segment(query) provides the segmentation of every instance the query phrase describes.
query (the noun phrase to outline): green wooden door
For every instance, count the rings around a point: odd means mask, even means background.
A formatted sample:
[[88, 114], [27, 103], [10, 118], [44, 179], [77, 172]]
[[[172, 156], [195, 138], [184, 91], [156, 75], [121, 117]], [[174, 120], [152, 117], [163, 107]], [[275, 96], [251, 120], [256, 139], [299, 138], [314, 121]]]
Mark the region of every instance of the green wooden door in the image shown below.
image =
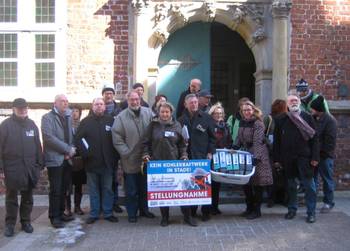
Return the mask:
[[162, 94], [166, 95], [171, 103], [176, 106], [181, 93], [188, 88], [188, 85], [191, 79], [198, 78], [202, 81], [202, 89], [206, 89], [210, 90], [210, 58], [210, 23], [197, 22], [186, 26], [170, 36], [168, 41], [161, 51], [158, 62], [158, 65], [160, 69], [157, 84], [157, 94]]

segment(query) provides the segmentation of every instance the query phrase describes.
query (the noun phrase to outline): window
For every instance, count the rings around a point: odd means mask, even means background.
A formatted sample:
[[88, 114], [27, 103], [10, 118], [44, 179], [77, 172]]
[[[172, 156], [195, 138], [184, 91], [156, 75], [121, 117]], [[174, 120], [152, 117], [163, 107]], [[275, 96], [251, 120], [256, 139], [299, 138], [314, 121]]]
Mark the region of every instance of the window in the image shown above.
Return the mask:
[[52, 97], [65, 87], [65, 34], [66, 12], [66, 0], [0, 0], [0, 99], [10, 101], [21, 95], [31, 101], [44, 101], [48, 100], [52, 101]]

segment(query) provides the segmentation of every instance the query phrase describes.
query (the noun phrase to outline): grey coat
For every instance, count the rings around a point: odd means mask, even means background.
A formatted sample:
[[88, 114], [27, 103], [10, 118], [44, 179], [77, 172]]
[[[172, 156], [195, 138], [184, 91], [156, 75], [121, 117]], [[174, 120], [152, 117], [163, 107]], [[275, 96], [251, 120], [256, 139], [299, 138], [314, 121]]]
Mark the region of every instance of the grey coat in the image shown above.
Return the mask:
[[120, 155], [121, 160], [121, 164], [124, 172], [129, 174], [136, 173], [140, 172], [140, 168], [142, 163], [142, 140], [148, 126], [152, 120], [152, 111], [150, 108], [142, 107], [138, 118], [132, 110], [128, 108], [122, 111], [116, 118], [113, 125], [112, 129], [112, 133], [113, 145]]
[[16, 190], [26, 190], [35, 187], [40, 177], [40, 171], [42, 168], [42, 152], [38, 129], [34, 122], [31, 119], [27, 118], [23, 120], [13, 115], [12, 116], [3, 121], [0, 127], [0, 169], [4, 170], [6, 188]]
[[44, 163], [46, 167], [54, 167], [61, 166], [64, 160], [64, 155], [69, 153], [73, 145], [73, 133], [72, 128], [71, 115], [70, 111], [67, 111], [65, 116], [68, 121], [68, 142], [65, 142], [64, 133], [64, 129], [59, 117], [58, 113], [54, 109], [46, 114], [42, 116], [41, 127], [43, 143], [44, 159]]

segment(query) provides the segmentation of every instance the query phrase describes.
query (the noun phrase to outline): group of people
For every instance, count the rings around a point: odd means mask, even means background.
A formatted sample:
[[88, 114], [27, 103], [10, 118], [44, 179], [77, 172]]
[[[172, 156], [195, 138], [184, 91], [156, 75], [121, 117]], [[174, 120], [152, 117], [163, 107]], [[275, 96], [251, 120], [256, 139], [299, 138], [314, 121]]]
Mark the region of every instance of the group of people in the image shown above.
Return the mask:
[[[333, 195], [334, 185], [332, 176], [336, 135], [336, 121], [330, 114], [324, 98], [312, 92], [306, 81], [302, 80], [296, 85], [298, 93], [289, 94], [286, 100], [277, 100], [273, 102], [270, 115], [264, 116], [259, 108], [247, 98], [240, 98], [238, 106], [238, 112], [226, 119], [224, 108], [221, 103], [211, 105], [210, 100], [212, 96], [208, 90], [201, 90], [201, 80], [192, 78], [188, 89], [181, 94], [176, 111], [165, 95], [157, 95], [151, 109], [142, 96], [144, 90], [142, 84], [136, 83], [131, 91], [127, 93], [125, 101], [118, 104], [114, 100], [115, 91], [113, 86], [104, 85], [101, 96], [94, 99], [88, 116], [80, 121], [82, 109], [78, 106], [69, 107], [67, 97], [62, 94], [55, 96], [53, 109], [42, 117], [41, 128], [43, 145], [41, 145], [38, 128], [28, 117], [28, 103], [22, 98], [15, 99], [13, 103], [13, 115], [0, 124], [0, 167], [4, 169], [6, 189], [6, 205], [5, 236], [13, 236], [18, 212], [17, 192], [21, 192], [20, 217], [23, 231], [29, 233], [33, 232], [30, 217], [33, 205], [33, 197], [32, 192], [38, 181], [43, 167], [47, 168], [50, 187], [49, 196], [49, 216], [52, 227], [63, 228], [65, 222], [73, 219], [70, 199], [73, 185], [75, 186], [74, 195], [74, 214], [85, 214], [80, 207], [82, 195], [82, 184], [87, 183], [90, 202], [90, 211], [86, 223], [91, 224], [97, 221], [102, 213], [104, 219], [115, 223], [118, 219], [112, 211], [123, 212], [118, 203], [118, 194], [117, 169], [119, 160], [124, 176], [126, 199], [125, 204], [129, 223], [135, 223], [139, 217], [155, 218], [154, 214], [148, 210], [147, 197], [146, 162], [150, 160], [168, 160], [211, 159], [216, 149], [223, 148], [244, 150], [253, 154], [256, 168], [255, 174], [243, 188], [246, 200], [246, 210], [241, 214], [248, 219], [254, 219], [261, 216], [261, 205], [265, 187], [272, 199], [277, 193], [276, 186], [279, 182], [281, 171], [287, 193], [288, 212], [285, 216], [286, 220], [294, 218], [297, 210], [297, 179], [305, 188], [305, 200], [307, 208], [307, 223], [315, 222], [316, 196], [318, 181], [318, 173], [323, 178], [324, 202], [321, 212], [329, 212], [334, 205]], [[212, 180], [212, 205], [201, 205], [201, 220], [208, 221], [212, 215], [221, 214], [219, 207], [220, 184]], [[184, 216], [184, 222], [191, 226], [197, 226], [197, 216], [198, 206], [182, 206], [181, 210]], [[161, 226], [167, 226], [169, 222], [169, 207], [160, 207], [161, 217]], [[183, 127], [188, 128], [185, 135]]]

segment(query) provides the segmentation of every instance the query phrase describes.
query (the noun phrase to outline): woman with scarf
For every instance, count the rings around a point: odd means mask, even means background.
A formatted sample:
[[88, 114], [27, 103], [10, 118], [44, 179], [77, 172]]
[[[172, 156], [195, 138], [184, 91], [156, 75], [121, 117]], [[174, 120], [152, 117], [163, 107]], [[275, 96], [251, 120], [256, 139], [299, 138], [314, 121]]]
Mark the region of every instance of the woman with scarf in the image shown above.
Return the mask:
[[243, 186], [244, 193], [246, 197], [246, 211], [241, 215], [249, 219], [253, 219], [261, 217], [261, 208], [263, 189], [266, 186], [272, 185], [273, 181], [272, 172], [269, 158], [269, 154], [265, 139], [265, 133], [264, 135], [265, 128], [262, 119], [262, 111], [254, 105], [251, 101], [247, 101], [241, 106], [242, 120], [240, 121], [238, 133], [235, 145], [241, 149], [250, 152], [255, 160], [255, 173], [251, 178], [248, 184]]
[[[215, 103], [210, 109], [208, 113], [212, 117], [215, 122], [214, 134], [216, 139], [215, 146], [216, 149], [227, 148], [231, 148], [232, 146], [232, 140], [230, 132], [227, 123], [226, 124], [224, 120], [225, 118], [225, 114], [224, 109], [221, 103]], [[211, 214], [214, 215], [221, 214], [221, 212], [218, 207], [219, 201], [219, 195], [221, 184], [212, 180], [212, 201]]]
[[[165, 102], [160, 104], [158, 108], [158, 116], [154, 118], [148, 127], [145, 136], [143, 143], [144, 150], [143, 153], [143, 158], [144, 162], [151, 160], [177, 160], [181, 159], [184, 160], [188, 158], [185, 141], [182, 135], [182, 129], [180, 123], [174, 120], [173, 117], [174, 107], [169, 103]], [[169, 207], [160, 207], [162, 217], [160, 225], [164, 227], [169, 225]], [[181, 207], [184, 217], [185, 222], [190, 225], [194, 226], [193, 222], [190, 216], [190, 207]]]

